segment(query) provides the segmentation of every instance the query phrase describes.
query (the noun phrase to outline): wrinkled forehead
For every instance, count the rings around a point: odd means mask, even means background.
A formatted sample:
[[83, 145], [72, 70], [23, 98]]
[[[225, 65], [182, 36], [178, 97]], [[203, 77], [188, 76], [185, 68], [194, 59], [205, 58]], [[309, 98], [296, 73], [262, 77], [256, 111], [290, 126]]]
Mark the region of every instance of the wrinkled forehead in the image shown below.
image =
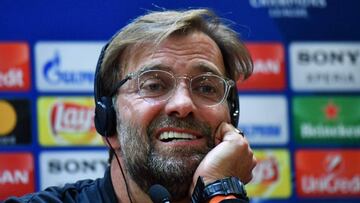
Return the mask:
[[186, 71], [184, 67], [199, 67], [197, 68], [188, 70], [203, 72], [212, 72], [221, 75], [225, 75], [225, 68], [221, 51], [216, 43], [207, 35], [201, 32], [193, 32], [185, 35], [175, 34], [170, 36], [158, 44], [152, 43], [145, 43], [132, 45], [125, 50], [121, 57], [122, 66], [123, 70], [121, 74], [125, 75], [143, 68], [147, 68], [151, 66], [169, 69], [173, 68], [176, 64], [181, 67], [183, 65], [184, 69], [181, 71]]

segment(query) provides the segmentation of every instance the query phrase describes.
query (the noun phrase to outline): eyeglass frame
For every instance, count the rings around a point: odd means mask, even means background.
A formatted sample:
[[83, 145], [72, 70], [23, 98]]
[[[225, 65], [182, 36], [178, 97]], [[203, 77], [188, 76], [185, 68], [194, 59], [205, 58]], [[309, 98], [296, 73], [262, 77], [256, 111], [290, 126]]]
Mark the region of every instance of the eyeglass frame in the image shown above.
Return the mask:
[[[127, 74], [124, 79], [120, 80], [115, 86], [111, 92], [110, 96], [112, 97], [116, 95], [119, 88], [123, 85], [128, 81], [137, 78], [142, 74], [149, 71], [156, 71], [165, 72], [170, 75], [176, 79], [174, 88], [176, 88], [178, 84], [178, 79], [181, 78], [187, 79], [191, 82], [193, 78], [199, 77], [203, 75], [212, 75], [222, 79], [225, 85], [225, 92], [221, 100], [217, 103], [213, 105], [204, 105], [207, 107], [213, 107], [218, 105], [224, 102], [229, 95], [230, 89], [236, 84], [235, 81], [226, 77], [215, 74], [211, 72], [205, 72], [195, 76], [190, 77], [188, 76], [176, 76], [171, 72], [163, 70], [157, 69], [152, 69], [148, 67], [146, 69], [146, 67], [139, 70]], [[160, 101], [165, 101], [172, 97], [173, 92], [169, 97]], [[137, 81], [137, 88], [140, 93], [139, 81]], [[192, 94], [192, 90], [190, 90], [191, 92], [191, 96]]]

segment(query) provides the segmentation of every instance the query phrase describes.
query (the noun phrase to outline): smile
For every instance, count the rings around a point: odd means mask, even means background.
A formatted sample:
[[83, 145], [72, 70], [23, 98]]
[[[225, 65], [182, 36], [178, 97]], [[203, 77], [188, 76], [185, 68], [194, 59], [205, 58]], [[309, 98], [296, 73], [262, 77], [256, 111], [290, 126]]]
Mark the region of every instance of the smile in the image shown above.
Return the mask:
[[169, 131], [171, 132], [164, 132], [160, 134], [159, 139], [164, 142], [176, 141], [193, 140], [197, 139], [197, 137], [193, 135], [187, 133], [183, 133], [175, 132]]

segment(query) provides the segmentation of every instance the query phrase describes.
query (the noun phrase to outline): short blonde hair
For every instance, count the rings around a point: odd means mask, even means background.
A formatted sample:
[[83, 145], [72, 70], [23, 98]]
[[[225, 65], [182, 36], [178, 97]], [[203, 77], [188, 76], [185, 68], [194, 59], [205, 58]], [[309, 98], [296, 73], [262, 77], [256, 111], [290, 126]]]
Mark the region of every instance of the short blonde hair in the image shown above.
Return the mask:
[[145, 43], [152, 43], [157, 46], [171, 35], [177, 34], [181, 35], [196, 31], [202, 32], [210, 37], [217, 44], [221, 51], [225, 65], [227, 77], [235, 80], [248, 78], [251, 74], [253, 70], [253, 64], [249, 53], [245, 46], [240, 40], [236, 32], [220, 21], [218, 17], [211, 11], [207, 9], [194, 9], [183, 11], [167, 11], [151, 12], [135, 19], [129, 24], [116, 33], [107, 48], [104, 57], [101, 67], [100, 74], [102, 84], [102, 96], [109, 96], [115, 85], [121, 78], [126, 66], [126, 61], [120, 61], [125, 60], [120, 57], [125, 54], [126, 49]]

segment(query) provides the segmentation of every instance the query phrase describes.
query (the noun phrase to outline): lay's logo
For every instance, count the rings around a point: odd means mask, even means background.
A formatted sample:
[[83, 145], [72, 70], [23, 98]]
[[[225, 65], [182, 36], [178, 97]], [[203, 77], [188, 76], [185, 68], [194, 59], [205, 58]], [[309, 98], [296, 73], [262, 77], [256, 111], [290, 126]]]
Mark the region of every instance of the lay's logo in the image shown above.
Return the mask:
[[94, 125], [94, 103], [92, 97], [62, 97], [58, 98], [48, 97], [43, 97], [38, 100], [39, 130], [39, 140], [41, 144], [46, 146], [67, 145], [98, 145], [102, 144], [101, 137], [96, 132]]
[[279, 172], [278, 163], [275, 157], [270, 156], [270, 157], [263, 159], [257, 160], [258, 162], [256, 167], [254, 170], [254, 172], [256, 175], [253, 180], [253, 183], [264, 184], [270, 184], [276, 182], [279, 178]]
[[68, 133], [82, 133], [95, 130], [93, 122], [94, 116], [94, 109], [91, 107], [80, 105], [75, 103], [65, 102], [57, 102], [53, 107], [51, 111], [51, 125], [54, 135], [58, 135], [58, 134], [63, 132]]
[[276, 149], [268, 150], [254, 150], [254, 154], [258, 161], [256, 166], [253, 171], [253, 177], [252, 181], [245, 186], [250, 197], [258, 197], [271, 199], [272, 198], [287, 198], [291, 196], [291, 191], [290, 160], [289, 151], [282, 149]]

